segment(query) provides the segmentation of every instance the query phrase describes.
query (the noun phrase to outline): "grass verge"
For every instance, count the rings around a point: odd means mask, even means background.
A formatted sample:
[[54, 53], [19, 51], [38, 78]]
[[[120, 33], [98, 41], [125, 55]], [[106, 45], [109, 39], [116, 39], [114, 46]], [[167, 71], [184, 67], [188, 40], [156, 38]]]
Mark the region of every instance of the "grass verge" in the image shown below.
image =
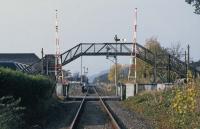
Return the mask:
[[159, 91], [145, 92], [140, 94], [136, 96], [128, 98], [128, 99], [121, 103], [125, 106], [125, 107], [134, 112], [137, 112], [150, 122], [151, 125], [156, 129], [200, 129], [200, 91], [199, 80], [197, 80], [187, 85], [180, 87], [175, 87], [171, 89], [165, 91], [157, 92]]

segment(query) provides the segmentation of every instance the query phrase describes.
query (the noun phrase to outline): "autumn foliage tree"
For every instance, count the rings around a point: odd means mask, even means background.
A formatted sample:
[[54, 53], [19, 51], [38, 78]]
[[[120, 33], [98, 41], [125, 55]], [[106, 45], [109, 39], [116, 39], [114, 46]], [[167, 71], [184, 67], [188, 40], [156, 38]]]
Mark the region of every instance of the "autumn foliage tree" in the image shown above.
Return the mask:
[[[160, 44], [160, 43], [156, 37], [151, 37], [145, 41], [145, 45], [144, 46], [154, 54], [156, 58], [156, 68], [157, 78], [155, 81], [160, 82], [167, 81], [168, 75], [167, 68], [168, 66], [169, 54], [178, 58], [179, 59], [180, 59], [182, 55], [181, 55], [183, 50], [182, 49], [180, 43], [176, 44], [173, 45], [172, 48], [163, 48]], [[141, 60], [137, 59], [137, 80], [139, 83], [143, 83], [152, 82], [154, 81], [154, 66], [151, 65]], [[170, 74], [171, 78], [175, 79], [177, 75], [173, 72], [171, 70]], [[148, 54], [147, 57], [148, 59]]]
[[[112, 82], [116, 81], [115, 80], [115, 65], [113, 65], [110, 70], [108, 76], [108, 80]], [[117, 81], [119, 78], [120, 72], [122, 68], [122, 65], [118, 64], [117, 65]]]
[[[153, 65], [138, 58], [136, 59], [137, 63], [136, 67], [137, 79], [137, 83], [146, 83], [163, 82], [167, 82], [168, 80], [173, 81], [178, 78], [178, 74], [174, 71], [170, 70], [172, 71], [168, 72], [169, 70], [169, 57], [172, 56], [177, 57], [175, 58], [181, 59], [183, 50], [180, 44], [180, 43], [172, 45], [172, 47], [170, 48], [163, 48], [157, 38], [153, 37], [146, 39], [144, 47], [151, 51], [154, 55], [156, 60], [152, 60], [156, 62], [156, 72], [155, 70], [154, 63]], [[125, 68], [121, 65], [118, 65], [117, 68], [117, 80], [121, 82], [125, 82], [126, 84], [128, 77], [128, 71], [130, 66], [129, 66]], [[115, 66], [114, 64], [109, 72], [108, 77], [108, 79], [112, 82], [116, 81], [115, 80]], [[131, 76], [135, 77], [134, 76], [135, 68], [134, 63], [133, 64], [131, 67]], [[128, 81], [131, 83], [134, 82], [134, 79], [132, 79]], [[146, 57], [148, 60], [148, 56], [149, 56], [147, 53]], [[124, 68], [126, 72], [122, 72]], [[156, 80], [155, 78], [156, 75]], [[169, 78], [170, 75], [170, 80]]]
[[196, 14], [200, 14], [200, 0], [184, 0], [189, 4], [190, 4], [195, 7], [195, 11], [194, 11]]
[[148, 39], [146, 39], [145, 44], [144, 46], [146, 46], [144, 47], [148, 49], [155, 54], [161, 54], [163, 50], [163, 49], [160, 44], [160, 43], [156, 37], [152, 37]]
[[[152, 38], [146, 39], [145, 44], [144, 46], [149, 50], [156, 56], [159, 56], [157, 55], [162, 56], [163, 54], [164, 48], [161, 47], [160, 43], [156, 37], [150, 37]], [[153, 76], [154, 72], [154, 66], [152, 66], [146, 63], [144, 68], [145, 68], [146, 79], [149, 79], [149, 82], [153, 82], [154, 80]], [[164, 60], [161, 61], [164, 62]]]

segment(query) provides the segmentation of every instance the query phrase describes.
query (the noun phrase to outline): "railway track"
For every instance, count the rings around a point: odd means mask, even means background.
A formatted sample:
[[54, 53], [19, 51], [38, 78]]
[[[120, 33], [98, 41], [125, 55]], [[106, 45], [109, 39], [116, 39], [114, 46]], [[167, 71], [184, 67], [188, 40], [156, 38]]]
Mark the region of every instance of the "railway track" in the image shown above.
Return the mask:
[[[91, 129], [89, 128], [102, 129], [120, 129], [120, 125], [118, 124], [106, 103], [104, 102], [102, 98], [98, 93], [94, 87], [90, 87], [87, 91], [87, 92], [80, 104], [80, 105], [75, 116], [74, 117], [70, 126], [69, 129], [80, 129], [84, 128]], [[99, 100], [100, 101], [86, 101], [86, 96], [90, 96], [90, 95], [94, 96], [98, 96]]]

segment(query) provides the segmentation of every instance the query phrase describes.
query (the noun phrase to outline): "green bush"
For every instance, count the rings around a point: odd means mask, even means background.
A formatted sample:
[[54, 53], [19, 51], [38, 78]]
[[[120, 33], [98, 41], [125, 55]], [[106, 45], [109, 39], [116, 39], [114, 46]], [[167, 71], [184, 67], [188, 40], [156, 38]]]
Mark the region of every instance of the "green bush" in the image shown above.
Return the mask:
[[134, 112], [138, 112], [139, 113], [151, 123], [155, 129], [194, 129], [199, 129], [200, 127], [200, 84], [198, 79], [196, 83], [193, 83], [186, 85], [188, 86], [179, 87], [175, 87], [172, 89], [160, 92], [146, 92], [133, 97], [128, 98], [128, 99], [123, 102], [122, 102], [124, 106], [128, 108]]
[[[169, 108], [171, 103], [170, 103], [172, 96], [170, 91], [165, 91], [167, 92], [147, 92], [128, 99], [123, 102], [123, 103], [126, 107], [130, 109], [134, 112], [138, 112], [140, 114], [150, 122], [155, 129], [171, 129], [171, 125], [169, 124], [170, 116], [169, 114], [170, 110]], [[170, 95], [170, 96], [167, 95], [171, 94]]]
[[18, 71], [14, 71], [9, 69], [0, 68], [0, 97], [7, 96], [12, 96], [16, 99], [21, 99], [21, 101], [20, 105], [24, 107], [26, 107], [25, 114], [25, 118], [26, 120], [31, 122], [43, 116], [48, 107], [48, 103], [51, 97], [55, 86], [53, 81], [48, 78], [44, 76], [38, 75], [29, 75]]
[[4, 97], [0, 98], [0, 129], [22, 129], [22, 127], [24, 123], [22, 118], [23, 116], [23, 112], [25, 108], [19, 106], [19, 104], [21, 100], [22, 99], [15, 100], [13, 97], [9, 96], [8, 97]]

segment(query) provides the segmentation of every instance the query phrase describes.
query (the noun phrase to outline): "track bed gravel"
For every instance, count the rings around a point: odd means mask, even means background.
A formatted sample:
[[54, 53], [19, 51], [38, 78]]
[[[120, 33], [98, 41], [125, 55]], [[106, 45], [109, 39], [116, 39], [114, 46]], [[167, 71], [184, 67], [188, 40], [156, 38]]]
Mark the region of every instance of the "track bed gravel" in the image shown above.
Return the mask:
[[74, 116], [74, 115], [76, 112], [80, 104], [80, 102], [68, 102], [62, 103], [56, 102], [56, 104], [51, 106], [50, 109], [46, 117], [46, 120], [44, 128], [41, 129], [65, 129], [70, 126], [71, 121]]
[[111, 129], [111, 125], [110, 125], [108, 117], [106, 113], [102, 108], [100, 105], [101, 105], [99, 101], [89, 101], [88, 103], [87, 101], [81, 118], [80, 121], [79, 126], [78, 124], [78, 129]]
[[137, 114], [126, 109], [122, 106], [120, 102], [114, 101], [107, 101], [107, 103], [114, 113], [118, 118], [119, 120], [120, 118], [120, 122], [123, 123], [124, 126], [128, 129], [153, 129], [144, 119]]

